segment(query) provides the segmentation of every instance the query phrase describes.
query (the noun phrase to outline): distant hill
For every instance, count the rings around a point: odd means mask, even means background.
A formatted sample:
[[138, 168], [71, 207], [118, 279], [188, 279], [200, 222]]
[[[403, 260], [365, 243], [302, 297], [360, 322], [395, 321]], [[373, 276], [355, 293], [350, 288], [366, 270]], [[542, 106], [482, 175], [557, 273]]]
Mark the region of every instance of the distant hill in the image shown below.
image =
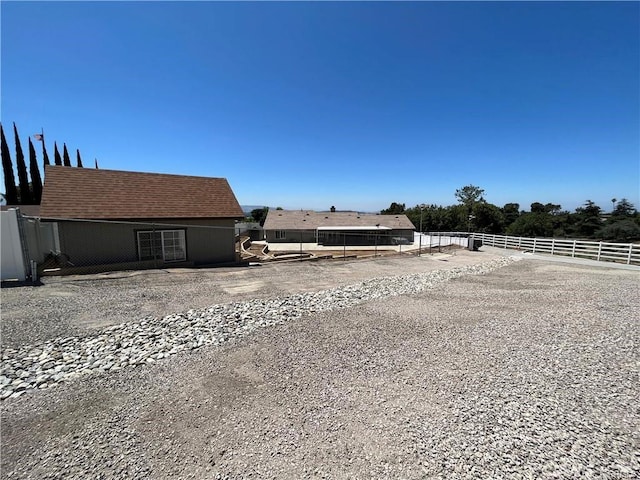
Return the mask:
[[260, 209], [266, 207], [263, 205], [241, 205], [241, 207], [245, 215], [250, 215], [251, 211], [256, 209]]

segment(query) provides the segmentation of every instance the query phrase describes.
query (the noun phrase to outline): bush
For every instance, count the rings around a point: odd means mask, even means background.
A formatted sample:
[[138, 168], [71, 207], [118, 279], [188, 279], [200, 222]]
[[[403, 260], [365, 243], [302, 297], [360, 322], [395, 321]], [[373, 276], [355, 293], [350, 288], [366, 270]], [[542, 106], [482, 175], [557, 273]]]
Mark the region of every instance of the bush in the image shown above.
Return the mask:
[[603, 240], [611, 240], [623, 242], [629, 242], [640, 239], [640, 227], [632, 219], [626, 219], [622, 220], [616, 221], [606, 225], [598, 231], [596, 235]]

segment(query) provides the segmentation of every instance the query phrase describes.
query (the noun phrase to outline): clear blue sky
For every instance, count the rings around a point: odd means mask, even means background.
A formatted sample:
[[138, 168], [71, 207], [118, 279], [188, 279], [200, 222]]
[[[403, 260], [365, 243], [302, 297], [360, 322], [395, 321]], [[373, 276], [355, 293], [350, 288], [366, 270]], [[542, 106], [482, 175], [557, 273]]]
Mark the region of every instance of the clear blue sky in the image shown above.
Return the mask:
[[53, 141], [81, 151], [85, 165], [97, 158], [101, 168], [207, 176], [227, 177], [241, 204], [261, 204], [287, 208], [379, 210], [393, 202], [455, 204], [454, 190], [470, 183], [485, 188], [487, 201], [499, 205], [516, 201], [526, 210], [533, 201], [558, 203], [570, 211], [589, 198], [610, 211], [612, 197], [626, 197], [640, 209], [640, 4], [636, 2], [358, 3], [118, 2], [1, 2], [2, 122], [13, 148], [11, 123], [16, 121], [25, 151], [27, 136], [44, 129], [49, 155], [53, 158]]

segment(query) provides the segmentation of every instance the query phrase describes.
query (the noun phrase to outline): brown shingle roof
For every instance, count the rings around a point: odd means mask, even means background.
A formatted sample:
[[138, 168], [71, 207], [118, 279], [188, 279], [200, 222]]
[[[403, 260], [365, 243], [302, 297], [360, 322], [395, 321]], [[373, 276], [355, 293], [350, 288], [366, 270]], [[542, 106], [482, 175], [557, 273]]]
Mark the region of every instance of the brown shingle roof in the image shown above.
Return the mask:
[[266, 230], [283, 230], [316, 229], [319, 227], [357, 227], [374, 226], [378, 225], [394, 229], [416, 229], [405, 214], [391, 215], [369, 214], [354, 212], [322, 212], [290, 210], [269, 210], [263, 228]]
[[45, 218], [125, 219], [182, 218], [240, 218], [245, 216], [226, 179], [97, 169], [46, 165], [45, 170], [45, 177], [40, 215]]

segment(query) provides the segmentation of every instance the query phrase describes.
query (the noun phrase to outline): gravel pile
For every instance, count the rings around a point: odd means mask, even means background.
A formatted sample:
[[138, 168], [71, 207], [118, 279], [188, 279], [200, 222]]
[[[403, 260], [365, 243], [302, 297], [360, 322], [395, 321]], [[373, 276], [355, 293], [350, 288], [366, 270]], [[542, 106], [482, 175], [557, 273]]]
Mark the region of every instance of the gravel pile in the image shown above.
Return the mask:
[[124, 368], [153, 363], [182, 351], [196, 349], [206, 345], [219, 345], [235, 337], [243, 336], [259, 328], [278, 324], [303, 315], [351, 307], [371, 300], [421, 292], [437, 284], [465, 275], [485, 274], [510, 263], [514, 260], [506, 257], [480, 264], [416, 274], [369, 279], [354, 285], [315, 292], [304, 293], [271, 299], [260, 299], [211, 307], [158, 318], [150, 317], [109, 327], [96, 334], [82, 337], [75, 336], [63, 338], [59, 337], [39, 344], [3, 349], [0, 380], [0, 399], [17, 398], [30, 389], [47, 389], [58, 383], [96, 372], [116, 371]]

